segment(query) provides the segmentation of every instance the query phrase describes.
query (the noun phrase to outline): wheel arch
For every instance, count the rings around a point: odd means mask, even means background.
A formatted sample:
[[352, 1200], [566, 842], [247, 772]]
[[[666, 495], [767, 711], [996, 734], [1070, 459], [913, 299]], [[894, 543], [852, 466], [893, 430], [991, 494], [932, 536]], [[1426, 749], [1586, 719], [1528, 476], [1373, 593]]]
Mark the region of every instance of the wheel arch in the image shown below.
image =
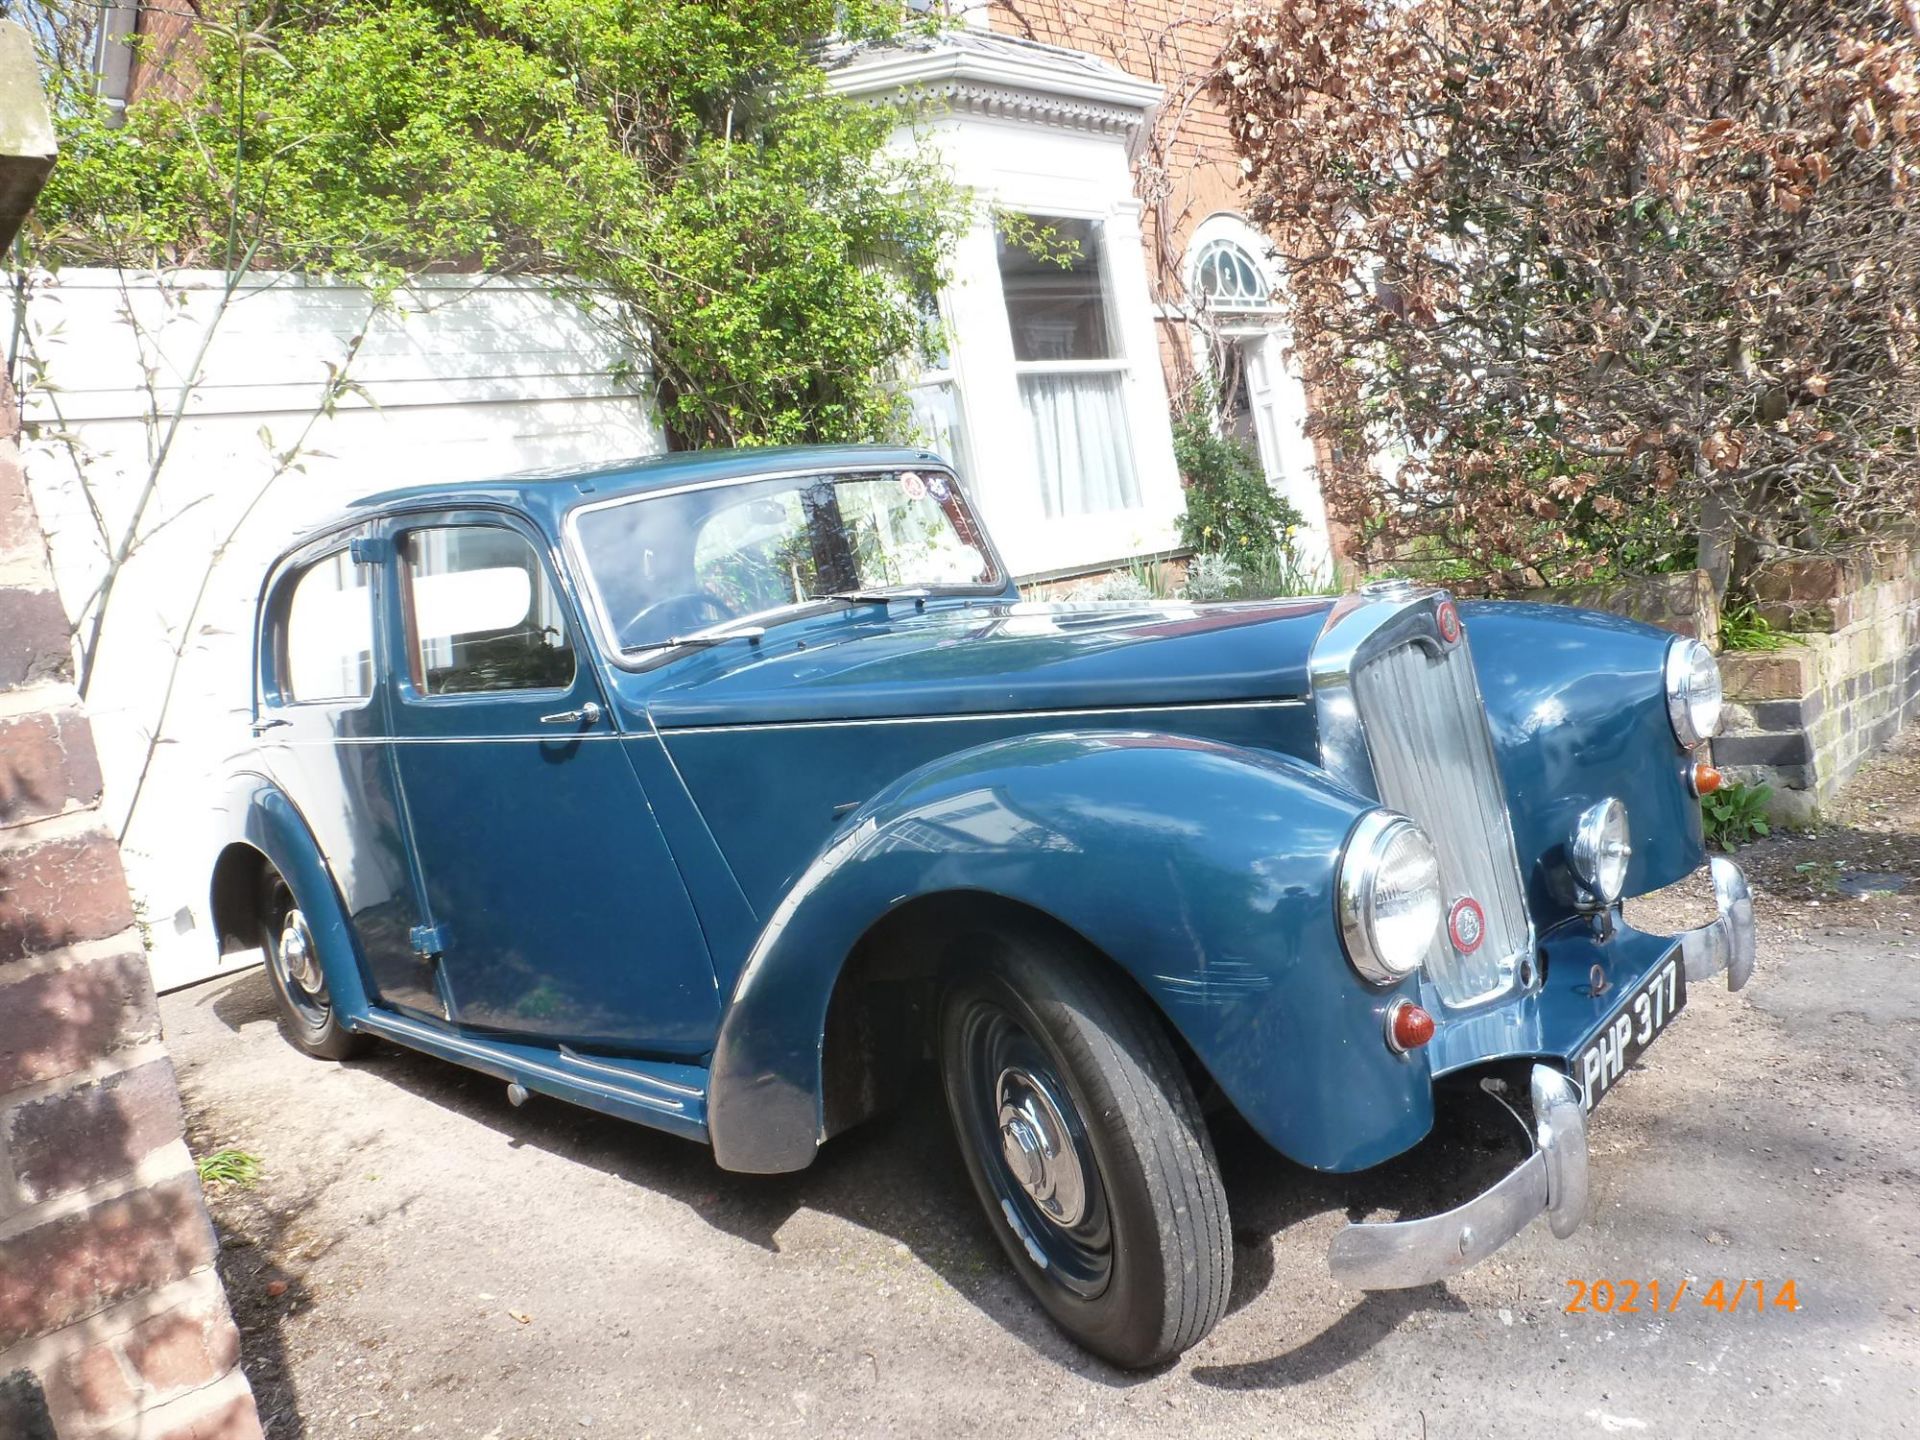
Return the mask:
[[855, 943], [836, 973], [828, 1002], [821, 1057], [821, 1139], [830, 1138], [885, 1110], [913, 1065], [925, 1057], [939, 1005], [941, 981], [965, 960], [964, 941], [982, 933], [1070, 949], [1091, 961], [1114, 983], [1138, 995], [1158, 1018], [1197, 1091], [1211, 1083], [1204, 1066], [1155, 1001], [1128, 970], [1073, 925], [1029, 901], [981, 890], [957, 889], [920, 895], [877, 917]]
[[[953, 755], [893, 786], [849, 816], [767, 919], [724, 1010], [709, 1073], [708, 1124], [717, 1162], [727, 1169], [771, 1173], [807, 1167], [823, 1139], [861, 1117], [898, 1052], [860, 1059], [862, 1012], [847, 1008], [874, 975], [905, 990], [897, 999], [910, 1015], [932, 959], [881, 961], [884, 941], [940, 932], [928, 922], [963, 904], [1024, 923], [1057, 927], [1139, 986], [1174, 1036], [1260, 1134], [1298, 1161], [1330, 1169], [1361, 1169], [1410, 1146], [1431, 1126], [1431, 1088], [1424, 1059], [1395, 1057], [1382, 1040], [1385, 1009], [1399, 992], [1364, 985], [1344, 960], [1334, 921], [1332, 876], [1356, 817], [1371, 806], [1291, 757], [1171, 735], [1079, 732], [1012, 738]], [[1284, 1082], [1296, 1073], [1314, 1077], [1315, 1098]]]
[[266, 853], [250, 842], [236, 841], [227, 844], [216, 858], [210, 878], [209, 909], [218, 954], [223, 956], [255, 948], [260, 938], [257, 933], [266, 875], [273, 863]]
[[247, 773], [234, 777], [224, 809], [230, 818], [228, 843], [219, 851], [209, 877], [210, 908], [221, 955], [250, 947], [231, 944], [229, 925], [242, 923], [240, 906], [252, 902], [254, 920], [267, 866], [280, 875], [294, 893], [314, 935], [335, 1011], [350, 1028], [367, 1012], [367, 993], [360, 950], [340, 889], [305, 818], [277, 783], [262, 775]]

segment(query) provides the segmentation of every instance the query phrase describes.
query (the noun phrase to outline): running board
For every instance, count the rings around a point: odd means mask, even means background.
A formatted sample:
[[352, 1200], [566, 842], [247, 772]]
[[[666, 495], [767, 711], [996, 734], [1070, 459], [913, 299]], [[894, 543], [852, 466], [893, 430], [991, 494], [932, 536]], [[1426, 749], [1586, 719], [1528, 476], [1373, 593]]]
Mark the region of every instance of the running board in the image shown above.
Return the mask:
[[375, 1009], [355, 1020], [351, 1027], [534, 1091], [707, 1144], [705, 1067], [662, 1061], [583, 1056], [566, 1046], [544, 1047], [447, 1031], [386, 1010]]

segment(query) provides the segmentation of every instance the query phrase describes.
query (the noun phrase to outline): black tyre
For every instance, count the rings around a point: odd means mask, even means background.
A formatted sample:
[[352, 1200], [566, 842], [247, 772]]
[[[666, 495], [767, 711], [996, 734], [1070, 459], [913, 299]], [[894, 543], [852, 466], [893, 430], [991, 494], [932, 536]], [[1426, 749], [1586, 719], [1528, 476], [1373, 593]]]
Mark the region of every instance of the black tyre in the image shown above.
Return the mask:
[[1223, 1315], [1230, 1287], [1232, 1256], [1226, 1200], [1212, 1145], [1190, 1084], [1159, 1018], [1138, 994], [1067, 945], [983, 936], [968, 945], [943, 1001], [939, 1029], [944, 1086], [969, 1173], [995, 1231], [1017, 1271], [1056, 1323], [1078, 1344], [1117, 1365], [1138, 1369], [1167, 1361], [1202, 1339]]
[[270, 869], [265, 874], [260, 936], [266, 955], [266, 969], [281, 1015], [283, 1032], [305, 1053], [321, 1058], [343, 1061], [365, 1050], [369, 1039], [345, 1029], [335, 1014], [312, 933], [287, 884], [278, 873]]

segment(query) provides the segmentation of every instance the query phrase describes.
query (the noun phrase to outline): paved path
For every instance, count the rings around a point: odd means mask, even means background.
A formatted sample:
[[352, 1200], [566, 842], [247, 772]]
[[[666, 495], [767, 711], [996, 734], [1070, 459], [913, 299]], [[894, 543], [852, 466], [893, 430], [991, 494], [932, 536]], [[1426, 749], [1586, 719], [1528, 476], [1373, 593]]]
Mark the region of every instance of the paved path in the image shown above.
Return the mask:
[[[281, 1041], [258, 973], [209, 983], [162, 1001], [200, 1152], [234, 1144], [265, 1161], [259, 1189], [215, 1196], [247, 1360], [272, 1437], [856, 1434], [1393, 1436], [1895, 1436], [1920, 1430], [1920, 956], [1897, 924], [1810, 929], [1767, 922], [1759, 976], [1742, 996], [1698, 986], [1685, 1016], [1598, 1112], [1593, 1220], [1569, 1242], [1536, 1228], [1475, 1272], [1428, 1290], [1361, 1298], [1330, 1283], [1320, 1258], [1349, 1205], [1444, 1204], [1435, 1175], [1501, 1166], [1479, 1123], [1457, 1122], [1385, 1175], [1337, 1183], [1285, 1165], [1243, 1131], [1222, 1137], [1236, 1241], [1233, 1308], [1212, 1337], [1169, 1370], [1143, 1377], [1108, 1370], [1060, 1340], [1002, 1266], [929, 1086], [895, 1119], [834, 1142], [810, 1173], [773, 1179], [725, 1175], [697, 1147], [539, 1098], [514, 1111], [496, 1082], [393, 1049], [347, 1067], [306, 1060]], [[1571, 1278], [1690, 1283], [1680, 1309], [1656, 1314], [1566, 1314]], [[1799, 1310], [1723, 1314], [1693, 1302], [1718, 1278], [1794, 1284]]]

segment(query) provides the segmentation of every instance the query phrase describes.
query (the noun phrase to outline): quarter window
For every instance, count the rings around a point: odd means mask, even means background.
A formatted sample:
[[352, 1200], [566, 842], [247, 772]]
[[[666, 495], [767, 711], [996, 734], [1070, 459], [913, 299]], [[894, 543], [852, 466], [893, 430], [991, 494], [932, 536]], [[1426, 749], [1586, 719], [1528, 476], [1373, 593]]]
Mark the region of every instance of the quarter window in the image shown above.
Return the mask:
[[1041, 486], [1044, 513], [1050, 518], [1135, 508], [1142, 504], [1122, 395], [1128, 369], [1114, 329], [1105, 271], [1103, 226], [1094, 220], [1026, 216], [1021, 241], [1010, 239], [1004, 228], [996, 232], [998, 266], [1011, 335], [1019, 392]]
[[503, 528], [473, 525], [410, 530], [401, 539], [411, 680], [418, 691], [429, 696], [569, 687], [575, 675], [575, 658], [560, 601], [535, 550], [520, 534]]
[[285, 631], [286, 690], [290, 699], [303, 702], [338, 699], [362, 699], [371, 695], [373, 686], [372, 619], [368, 568], [354, 564], [344, 549], [312, 563], [296, 581], [289, 605]]

